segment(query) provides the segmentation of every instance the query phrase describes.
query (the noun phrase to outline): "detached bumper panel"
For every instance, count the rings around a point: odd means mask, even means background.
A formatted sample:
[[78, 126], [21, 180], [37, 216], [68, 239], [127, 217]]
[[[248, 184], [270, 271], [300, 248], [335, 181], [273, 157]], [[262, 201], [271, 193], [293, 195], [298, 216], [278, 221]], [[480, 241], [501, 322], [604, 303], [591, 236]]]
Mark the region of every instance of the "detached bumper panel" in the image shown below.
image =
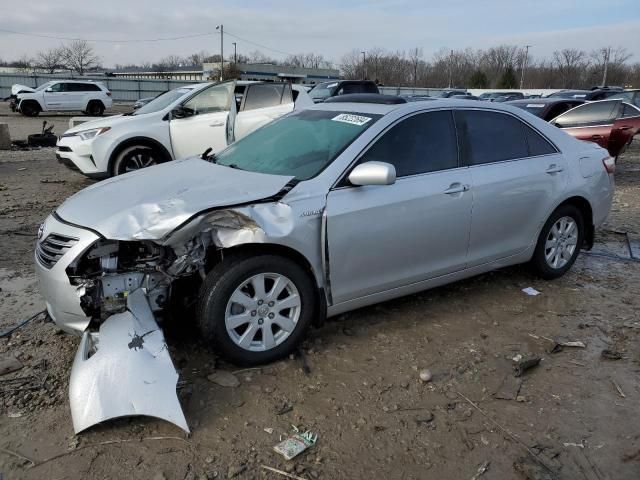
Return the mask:
[[114, 418], [138, 415], [156, 417], [173, 423], [185, 431], [190, 432], [176, 393], [178, 375], [170, 357], [163, 333], [156, 322], [143, 291], [137, 290], [128, 296], [126, 312], [113, 315], [103, 322], [98, 333], [85, 332], [73, 364], [70, 381], [70, 403], [74, 429], [77, 434], [94, 425]]

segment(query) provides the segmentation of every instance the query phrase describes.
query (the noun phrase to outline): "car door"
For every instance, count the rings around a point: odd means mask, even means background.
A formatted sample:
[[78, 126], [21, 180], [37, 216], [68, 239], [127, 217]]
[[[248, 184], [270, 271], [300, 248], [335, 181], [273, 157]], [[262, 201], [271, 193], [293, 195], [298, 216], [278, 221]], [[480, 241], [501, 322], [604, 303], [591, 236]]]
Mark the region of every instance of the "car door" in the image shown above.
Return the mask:
[[260, 127], [272, 121], [293, 110], [294, 105], [291, 88], [290, 84], [280, 83], [259, 83], [248, 85], [245, 90], [239, 111], [236, 118], [235, 129], [235, 136], [236, 140], [245, 136]]
[[459, 167], [456, 135], [451, 110], [415, 114], [399, 121], [388, 129], [362, 154], [357, 163], [380, 161], [394, 164], [398, 180], [392, 185], [368, 186], [352, 186], [345, 180], [329, 192], [327, 199], [327, 243], [332, 296], [335, 304], [404, 286], [464, 269], [468, 245], [471, 208], [470, 176], [467, 168]]
[[640, 109], [628, 103], [621, 103], [621, 113], [614, 123], [609, 138], [608, 151], [614, 158], [624, 152], [626, 148], [633, 138], [640, 130]]
[[211, 147], [214, 153], [219, 151], [226, 147], [229, 134], [227, 124], [233, 101], [235, 82], [225, 82], [219, 84], [215, 84], [198, 92], [182, 103], [183, 117], [177, 119], [173, 114], [169, 122], [170, 138], [175, 159], [179, 159], [203, 153], [207, 149]]
[[469, 268], [507, 258], [524, 251], [536, 241], [537, 233], [560, 196], [567, 186], [568, 176], [566, 161], [553, 145], [538, 132], [515, 116], [507, 113], [483, 110], [455, 110], [456, 127], [462, 143], [463, 160], [469, 169], [473, 186], [473, 208], [471, 221], [468, 263]]
[[607, 150], [609, 146], [609, 138], [615, 121], [620, 110], [621, 100], [616, 99], [591, 102], [581, 105], [555, 118], [551, 123], [562, 129], [567, 133], [581, 140], [594, 142]]
[[45, 89], [44, 95], [44, 100], [47, 110], [66, 110], [66, 105], [68, 92], [67, 91], [67, 83], [59, 82], [60, 83], [55, 83]]
[[83, 83], [66, 83], [65, 110], [82, 110], [86, 107], [86, 103], [85, 98], [88, 92], [87, 93], [88, 86]]

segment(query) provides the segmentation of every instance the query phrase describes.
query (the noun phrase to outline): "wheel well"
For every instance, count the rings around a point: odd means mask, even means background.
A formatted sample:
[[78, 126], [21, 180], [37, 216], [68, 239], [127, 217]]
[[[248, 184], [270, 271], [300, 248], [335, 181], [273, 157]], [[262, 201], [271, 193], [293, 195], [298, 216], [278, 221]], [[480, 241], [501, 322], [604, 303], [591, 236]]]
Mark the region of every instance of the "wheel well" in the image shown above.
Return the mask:
[[162, 144], [155, 140], [145, 137], [135, 137], [126, 140], [119, 144], [114, 150], [109, 159], [108, 167], [108, 171], [112, 173], [114, 161], [123, 150], [132, 146], [142, 146], [151, 148], [159, 152], [163, 156], [165, 161], [172, 160], [172, 156]]
[[258, 255], [268, 254], [281, 256], [290, 259], [303, 267], [316, 288], [316, 315], [313, 323], [316, 327], [320, 327], [324, 322], [326, 318], [326, 311], [327, 303], [324, 288], [318, 284], [313, 268], [306, 258], [299, 252], [289, 247], [273, 244], [244, 244], [233, 247], [227, 248], [220, 250], [212, 248], [207, 256], [207, 272], [224, 258], [231, 256]]
[[26, 100], [21, 100], [20, 104], [21, 106], [24, 104], [35, 104], [36, 107], [41, 111], [42, 111], [42, 107], [36, 99], [24, 99]]
[[106, 108], [103, 102], [99, 99], [92, 99], [87, 102], [87, 109], [91, 104], [98, 103], [104, 108]]
[[579, 209], [585, 222], [585, 235], [583, 248], [588, 250], [592, 248], [594, 242], [595, 232], [595, 228], [593, 224], [593, 213], [591, 205], [584, 197], [576, 196], [567, 199], [559, 205], [559, 207], [565, 205], [573, 205]]

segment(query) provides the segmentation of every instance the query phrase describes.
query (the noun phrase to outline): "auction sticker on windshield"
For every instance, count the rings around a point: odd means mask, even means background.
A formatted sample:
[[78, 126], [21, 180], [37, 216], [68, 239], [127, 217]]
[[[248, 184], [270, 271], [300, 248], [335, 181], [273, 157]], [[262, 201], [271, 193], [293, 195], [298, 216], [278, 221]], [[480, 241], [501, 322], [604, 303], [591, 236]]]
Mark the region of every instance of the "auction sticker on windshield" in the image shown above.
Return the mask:
[[335, 117], [331, 120], [335, 121], [352, 124], [353, 125], [361, 126], [365, 124], [371, 120], [371, 118], [363, 116], [351, 114], [340, 114]]

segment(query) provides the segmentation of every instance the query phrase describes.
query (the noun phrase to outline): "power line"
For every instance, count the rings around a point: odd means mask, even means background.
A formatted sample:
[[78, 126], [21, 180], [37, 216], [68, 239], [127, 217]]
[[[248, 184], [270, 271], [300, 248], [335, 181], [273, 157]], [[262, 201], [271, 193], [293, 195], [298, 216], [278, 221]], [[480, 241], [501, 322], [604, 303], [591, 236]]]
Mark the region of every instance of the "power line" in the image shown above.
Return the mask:
[[69, 41], [84, 40], [88, 42], [103, 43], [130, 43], [153, 42], [168, 41], [185, 39], [213, 35], [218, 33], [216, 32], [209, 32], [186, 35], [181, 36], [141, 39], [92, 39], [77, 37], [67, 37], [43, 34], [29, 33], [1, 28], [0, 27], [0, 32], [34, 37]]
[[[143, 39], [95, 39], [76, 37], [70, 37], [24, 32], [10, 29], [0, 28], [0, 32], [19, 35], [58, 40], [71, 41], [83, 40], [88, 42], [101, 43], [135, 43], [152, 42], [171, 41], [185, 39], [195, 38], [212, 35], [216, 35], [220, 32], [215, 31], [170, 37], [151, 38]], [[229, 32], [225, 30], [224, 34], [266, 50], [288, 56], [292, 56], [293, 54], [269, 47], [265, 45], [252, 41]]]

